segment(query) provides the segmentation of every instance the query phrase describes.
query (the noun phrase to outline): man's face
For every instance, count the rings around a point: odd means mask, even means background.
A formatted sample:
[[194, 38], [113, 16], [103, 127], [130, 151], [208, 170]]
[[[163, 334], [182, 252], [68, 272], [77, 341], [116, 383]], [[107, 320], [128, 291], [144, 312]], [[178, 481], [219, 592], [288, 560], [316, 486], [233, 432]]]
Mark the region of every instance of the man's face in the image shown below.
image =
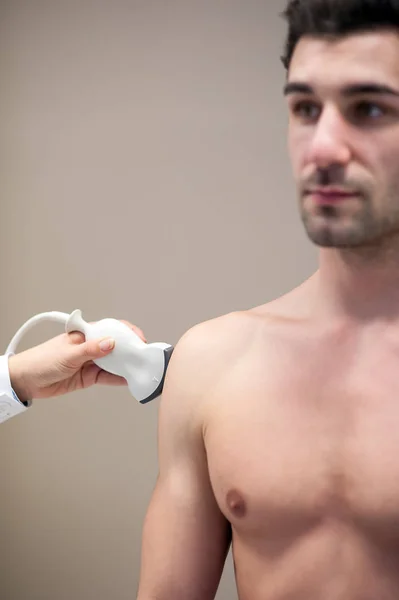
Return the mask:
[[304, 37], [299, 42], [294, 53], [288, 75], [286, 93], [289, 110], [289, 150], [298, 189], [301, 215], [308, 235], [315, 244], [328, 247], [357, 247], [375, 244], [387, 236], [399, 232], [399, 34], [387, 31], [357, 34], [337, 39]]

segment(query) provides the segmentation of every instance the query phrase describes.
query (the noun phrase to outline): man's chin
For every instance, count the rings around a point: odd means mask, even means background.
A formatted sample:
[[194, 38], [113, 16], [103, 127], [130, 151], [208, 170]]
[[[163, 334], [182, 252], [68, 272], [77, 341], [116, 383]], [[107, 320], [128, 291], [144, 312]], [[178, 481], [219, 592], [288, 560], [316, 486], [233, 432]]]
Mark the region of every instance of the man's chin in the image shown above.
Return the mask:
[[356, 248], [361, 247], [364, 242], [361, 238], [352, 231], [339, 231], [328, 228], [305, 228], [308, 237], [312, 243], [321, 248], [353, 249]]
[[312, 243], [321, 248], [356, 248], [368, 242], [365, 238], [365, 228], [359, 223], [347, 218], [339, 218], [335, 213], [331, 216], [316, 214], [318, 215], [308, 214], [302, 211], [302, 221], [307, 235]]

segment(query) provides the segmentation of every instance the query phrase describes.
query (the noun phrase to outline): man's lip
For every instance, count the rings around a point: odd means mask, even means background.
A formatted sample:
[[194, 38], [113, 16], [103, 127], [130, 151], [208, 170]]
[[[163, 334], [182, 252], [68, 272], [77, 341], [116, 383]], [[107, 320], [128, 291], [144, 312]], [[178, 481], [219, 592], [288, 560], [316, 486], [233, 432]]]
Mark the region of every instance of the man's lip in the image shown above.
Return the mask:
[[331, 196], [341, 196], [343, 197], [359, 195], [359, 193], [355, 191], [352, 191], [335, 188], [324, 188], [320, 189], [310, 189], [305, 191], [305, 193], [313, 195], [330, 197]]
[[345, 202], [345, 200], [359, 197], [359, 193], [354, 191], [350, 191], [341, 189], [327, 188], [319, 189], [308, 190], [305, 194], [305, 196], [310, 196], [313, 202], [319, 205], [326, 205], [337, 204], [341, 202]]

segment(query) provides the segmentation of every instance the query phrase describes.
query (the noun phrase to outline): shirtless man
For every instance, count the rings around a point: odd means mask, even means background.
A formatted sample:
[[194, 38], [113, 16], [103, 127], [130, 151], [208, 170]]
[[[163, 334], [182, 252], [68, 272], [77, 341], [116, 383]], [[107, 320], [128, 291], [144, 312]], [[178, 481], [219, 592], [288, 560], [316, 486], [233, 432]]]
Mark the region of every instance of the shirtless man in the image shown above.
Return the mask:
[[239, 600], [397, 600], [399, 596], [399, 3], [393, 1], [331, 0], [293, 0], [286, 11], [290, 33], [286, 49], [287, 85], [285, 92], [289, 114], [289, 149], [298, 190], [300, 213], [309, 238], [320, 247], [319, 270], [301, 286], [273, 303], [244, 312], [236, 312], [195, 326], [179, 341], [171, 362], [160, 407], [159, 436], [159, 475], [144, 524], [138, 600], [210, 600], [215, 597], [231, 539]]

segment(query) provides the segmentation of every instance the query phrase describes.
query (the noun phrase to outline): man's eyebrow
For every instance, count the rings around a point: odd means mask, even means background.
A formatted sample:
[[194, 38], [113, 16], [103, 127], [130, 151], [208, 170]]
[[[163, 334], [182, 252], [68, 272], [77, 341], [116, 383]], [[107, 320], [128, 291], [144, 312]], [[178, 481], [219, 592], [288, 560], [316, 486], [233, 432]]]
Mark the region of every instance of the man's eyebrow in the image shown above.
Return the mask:
[[[397, 96], [399, 97], [399, 91], [389, 86], [382, 84], [365, 82], [348, 85], [341, 90], [341, 94], [347, 97], [364, 94], [373, 94]], [[288, 83], [284, 86], [283, 91], [285, 96], [296, 93], [303, 94], [314, 94], [314, 89], [308, 84], [294, 81]]]
[[311, 94], [313, 93], [313, 90], [311, 86], [307, 84], [293, 81], [286, 84], [283, 89], [283, 92], [285, 96], [296, 93]]

